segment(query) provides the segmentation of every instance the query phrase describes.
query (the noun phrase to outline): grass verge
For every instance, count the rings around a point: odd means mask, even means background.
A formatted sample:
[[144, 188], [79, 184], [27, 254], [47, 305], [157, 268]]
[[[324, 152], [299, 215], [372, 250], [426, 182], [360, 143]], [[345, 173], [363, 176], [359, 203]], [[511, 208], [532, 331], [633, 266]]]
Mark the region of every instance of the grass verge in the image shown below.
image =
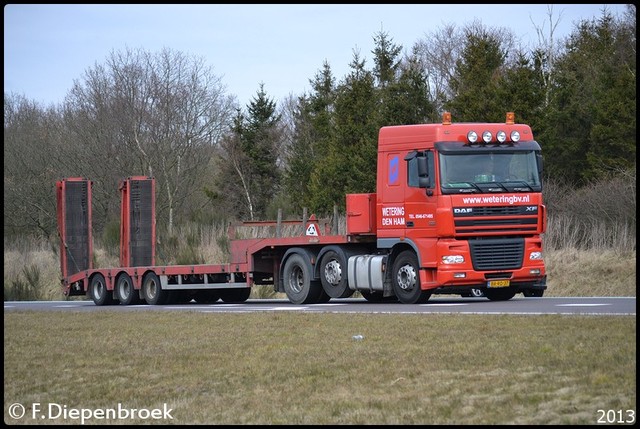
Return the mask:
[[[600, 410], [636, 410], [636, 316], [576, 316], [329, 314], [281, 313], [212, 314], [176, 312], [113, 313], [10, 312], [4, 314], [4, 378], [5, 424], [77, 424], [81, 422], [70, 418], [42, 419], [39, 412], [34, 420], [33, 403], [45, 410], [51, 403], [71, 409], [113, 409], [119, 405], [128, 409], [171, 409], [171, 420], [135, 419], [90, 419], [84, 423], [241, 424], [596, 424]], [[12, 419], [7, 410], [14, 402], [27, 407], [22, 419]], [[365, 337], [358, 342], [352, 338], [357, 333]]]

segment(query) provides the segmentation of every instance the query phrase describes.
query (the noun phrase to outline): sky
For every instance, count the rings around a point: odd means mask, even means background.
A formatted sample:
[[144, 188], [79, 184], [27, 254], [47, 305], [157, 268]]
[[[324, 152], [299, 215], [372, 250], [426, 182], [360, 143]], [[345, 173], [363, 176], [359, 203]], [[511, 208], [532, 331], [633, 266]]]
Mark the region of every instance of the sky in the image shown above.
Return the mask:
[[557, 40], [569, 36], [578, 21], [597, 19], [605, 8], [615, 16], [623, 16], [625, 4], [433, 4], [374, 5], [370, 4], [174, 4], [139, 5], [133, 4], [9, 4], [4, 6], [4, 92], [17, 94], [47, 106], [62, 103], [76, 80], [82, 82], [87, 71], [105, 63], [112, 52], [141, 49], [154, 54], [166, 48], [203, 59], [226, 88], [227, 94], [236, 96], [240, 105], [246, 106], [255, 96], [262, 83], [268, 97], [278, 102], [290, 95], [300, 95], [310, 91], [310, 82], [327, 61], [337, 82], [347, 76], [354, 52], [358, 52], [367, 69], [373, 69], [374, 36], [381, 31], [386, 32], [393, 42], [408, 52], [414, 44], [432, 32], [450, 24], [460, 27], [479, 19], [486, 28], [510, 28], [525, 47], [538, 45], [537, 27], [549, 31], [549, 11], [551, 7]]

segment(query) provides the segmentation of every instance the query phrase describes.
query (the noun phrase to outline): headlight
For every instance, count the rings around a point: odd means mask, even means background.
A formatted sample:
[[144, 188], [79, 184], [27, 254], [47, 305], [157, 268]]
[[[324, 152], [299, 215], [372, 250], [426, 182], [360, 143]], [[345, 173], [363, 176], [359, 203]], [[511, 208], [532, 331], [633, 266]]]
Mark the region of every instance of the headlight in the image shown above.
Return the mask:
[[498, 131], [496, 137], [499, 143], [504, 143], [506, 140], [506, 133], [503, 131]]
[[474, 131], [469, 131], [467, 135], [467, 138], [470, 143], [474, 143], [477, 141], [478, 137], [476, 132]]
[[517, 131], [512, 131], [510, 137], [511, 135], [511, 141], [516, 142], [518, 142], [520, 139], [520, 133]]
[[460, 255], [447, 255], [442, 257], [442, 263], [445, 264], [459, 264], [464, 263], [464, 257]]
[[492, 133], [489, 131], [484, 131], [482, 135], [482, 138], [485, 143], [487, 143], [491, 142], [492, 138]]
[[533, 251], [535, 252], [531, 252], [530, 256], [530, 260], [542, 260], [543, 258], [542, 252], [538, 251]]

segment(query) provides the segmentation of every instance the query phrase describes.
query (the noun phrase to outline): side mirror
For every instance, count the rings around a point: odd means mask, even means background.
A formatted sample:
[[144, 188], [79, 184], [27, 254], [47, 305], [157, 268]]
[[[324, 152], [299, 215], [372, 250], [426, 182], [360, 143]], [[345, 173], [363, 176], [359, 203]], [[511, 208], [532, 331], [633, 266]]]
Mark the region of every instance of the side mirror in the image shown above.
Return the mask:
[[418, 187], [423, 188], [429, 188], [431, 185], [429, 174], [428, 159], [426, 152], [411, 151], [405, 156], [405, 160], [413, 164], [413, 169], [414, 179], [415, 181], [415, 174], [417, 171], [417, 183]]
[[426, 156], [419, 156], [418, 158], [417, 156], [418, 166], [418, 174], [420, 178], [428, 178], [429, 173], [428, 172], [428, 167], [427, 160]]
[[428, 160], [426, 154], [417, 158], [418, 164], [418, 184], [420, 188], [428, 188], [431, 186], [431, 182], [429, 176]]
[[537, 162], [537, 166], [539, 175], [541, 175], [543, 171], [543, 158], [541, 154], [537, 152], [536, 156]]

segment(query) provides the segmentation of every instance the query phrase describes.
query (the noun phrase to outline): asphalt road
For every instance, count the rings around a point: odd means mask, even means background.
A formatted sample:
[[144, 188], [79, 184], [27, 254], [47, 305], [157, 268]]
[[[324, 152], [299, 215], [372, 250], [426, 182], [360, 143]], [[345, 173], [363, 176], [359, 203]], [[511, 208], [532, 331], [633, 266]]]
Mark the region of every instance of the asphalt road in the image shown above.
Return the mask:
[[149, 305], [130, 305], [97, 306], [91, 301], [4, 301], [4, 311], [26, 310], [35, 311], [79, 311], [83, 312], [100, 311], [192, 311], [209, 313], [226, 312], [302, 311], [316, 313], [386, 313], [409, 314], [436, 313], [459, 314], [509, 314], [532, 315], [554, 314], [573, 315], [636, 315], [636, 297], [525, 297], [518, 295], [509, 301], [493, 302], [484, 297], [476, 298], [466, 298], [445, 295], [432, 297], [426, 304], [370, 303], [363, 299], [335, 299], [323, 304], [295, 305], [284, 299], [272, 299], [248, 300], [244, 303], [234, 304], [219, 302], [212, 304], [190, 304], [153, 306]]

